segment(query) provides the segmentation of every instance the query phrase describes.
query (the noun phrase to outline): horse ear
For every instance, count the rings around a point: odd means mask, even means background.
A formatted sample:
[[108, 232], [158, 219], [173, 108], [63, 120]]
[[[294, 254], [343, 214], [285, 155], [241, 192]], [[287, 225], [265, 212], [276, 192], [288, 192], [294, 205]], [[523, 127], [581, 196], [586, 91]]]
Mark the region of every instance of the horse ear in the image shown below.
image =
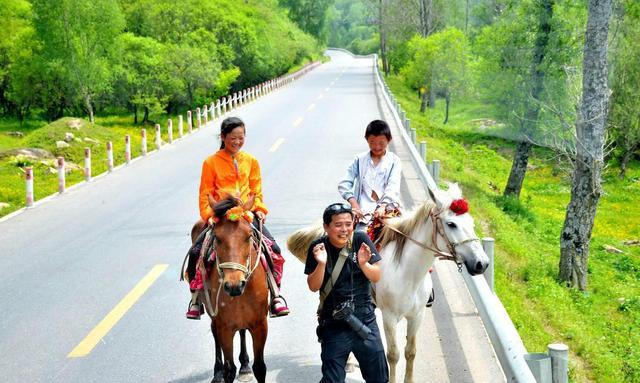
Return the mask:
[[211, 193], [207, 194], [208, 202], [211, 208], [215, 207], [214, 206], [217, 202], [212, 195], [213, 194], [209, 194]]
[[453, 201], [454, 200], [461, 199], [462, 197], [462, 193], [461, 189], [457, 183], [449, 183], [447, 192]]
[[242, 206], [244, 210], [248, 211], [251, 210], [255, 202], [255, 194], [251, 194], [247, 200]]
[[443, 209], [446, 198], [443, 198], [445, 193], [438, 189], [433, 190], [429, 189], [428, 189], [430, 197], [435, 202], [437, 210], [441, 210]]

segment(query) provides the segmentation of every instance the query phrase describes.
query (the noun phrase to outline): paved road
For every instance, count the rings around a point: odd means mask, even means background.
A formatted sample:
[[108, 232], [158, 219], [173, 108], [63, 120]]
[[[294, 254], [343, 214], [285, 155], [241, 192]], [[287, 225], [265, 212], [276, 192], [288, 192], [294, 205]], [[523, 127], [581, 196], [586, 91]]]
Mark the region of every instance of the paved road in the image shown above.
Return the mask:
[[[218, 148], [218, 120], [203, 129], [134, 163], [8, 219], [0, 222], [0, 356], [0, 371], [5, 382], [209, 382], [213, 371], [213, 343], [206, 320], [198, 322], [183, 319], [188, 297], [186, 285], [178, 283], [179, 266], [189, 243], [188, 232], [197, 214], [197, 191], [201, 161]], [[340, 199], [335, 186], [355, 153], [367, 150], [362, 131], [371, 119], [390, 116], [376, 94], [370, 59], [355, 59], [345, 53], [331, 52], [332, 60], [292, 84], [232, 113], [244, 119], [247, 126], [246, 149], [261, 161], [266, 202], [271, 211], [267, 220], [271, 230], [282, 246], [289, 232], [318, 220], [325, 205]], [[421, 329], [416, 369], [416, 382], [498, 382], [504, 379], [462, 279], [451, 265], [438, 262], [434, 276], [437, 298]], [[269, 382], [317, 382], [320, 378], [319, 346], [314, 339], [316, 296], [307, 290], [302, 264], [287, 253], [283, 291], [294, 311], [289, 317], [270, 320], [270, 330], [266, 350]], [[410, 206], [426, 198], [400, 139], [395, 139], [391, 148], [405, 158], [404, 204]], [[98, 340], [93, 349], [80, 342], [87, 337]], [[111, 329], [103, 336], [89, 336], [93, 329]], [[347, 382], [361, 382], [358, 372], [349, 375]]]

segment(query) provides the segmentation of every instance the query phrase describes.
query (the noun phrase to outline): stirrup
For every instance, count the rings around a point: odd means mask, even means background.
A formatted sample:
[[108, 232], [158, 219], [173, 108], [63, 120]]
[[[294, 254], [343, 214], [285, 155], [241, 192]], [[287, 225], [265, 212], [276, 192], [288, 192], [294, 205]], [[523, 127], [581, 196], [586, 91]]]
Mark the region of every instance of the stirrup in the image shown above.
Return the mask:
[[189, 319], [195, 320], [199, 320], [201, 319], [201, 315], [204, 314], [204, 308], [203, 304], [198, 302], [194, 303], [189, 302], [188, 310], [186, 313], [186, 318]]
[[270, 304], [269, 316], [272, 318], [275, 317], [280, 317], [288, 315], [290, 313], [290, 309], [288, 307], [286, 300], [280, 295], [276, 296], [278, 297], [273, 298]]

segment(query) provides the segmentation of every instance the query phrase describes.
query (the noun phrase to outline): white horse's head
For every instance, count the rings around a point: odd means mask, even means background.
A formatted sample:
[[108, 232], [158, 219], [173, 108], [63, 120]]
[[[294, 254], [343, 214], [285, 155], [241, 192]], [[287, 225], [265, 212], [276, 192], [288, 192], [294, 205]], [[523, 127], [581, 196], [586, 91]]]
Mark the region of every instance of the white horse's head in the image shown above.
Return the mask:
[[444, 231], [444, 235], [437, 235], [437, 246], [440, 248], [449, 248], [450, 252], [458, 258], [462, 260], [468, 270], [469, 274], [474, 275], [482, 274], [487, 268], [489, 264], [489, 260], [480, 243], [474, 229], [474, 220], [468, 212], [468, 206], [467, 201], [462, 198], [462, 193], [457, 183], [449, 184], [448, 190], [444, 191], [438, 190], [429, 193], [436, 204], [438, 218], [442, 225], [440, 230]]

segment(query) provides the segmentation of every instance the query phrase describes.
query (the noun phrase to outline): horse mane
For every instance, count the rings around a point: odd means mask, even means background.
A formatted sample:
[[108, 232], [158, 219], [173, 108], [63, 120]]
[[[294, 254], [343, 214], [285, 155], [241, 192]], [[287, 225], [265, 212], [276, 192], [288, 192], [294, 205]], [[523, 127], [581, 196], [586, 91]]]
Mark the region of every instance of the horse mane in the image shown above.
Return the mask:
[[215, 204], [212, 208], [214, 212], [214, 216], [222, 219], [225, 215], [228, 210], [243, 203], [240, 199], [230, 196], [225, 197], [227, 198], [221, 200]]
[[310, 243], [324, 235], [324, 229], [321, 223], [317, 223], [315, 224], [298, 230], [289, 236], [286, 243], [288, 250], [299, 260], [304, 263], [306, 262], [307, 253]]
[[402, 217], [393, 218], [388, 220], [382, 230], [379, 241], [378, 241], [380, 248], [384, 248], [388, 244], [396, 240], [396, 245], [394, 253], [394, 259], [399, 262], [406, 240], [405, 236], [394, 231], [390, 228], [392, 227], [408, 235], [417, 227], [421, 224], [426, 221], [432, 209], [436, 206], [434, 202], [430, 200], [427, 200], [419, 207], [414, 211]]

